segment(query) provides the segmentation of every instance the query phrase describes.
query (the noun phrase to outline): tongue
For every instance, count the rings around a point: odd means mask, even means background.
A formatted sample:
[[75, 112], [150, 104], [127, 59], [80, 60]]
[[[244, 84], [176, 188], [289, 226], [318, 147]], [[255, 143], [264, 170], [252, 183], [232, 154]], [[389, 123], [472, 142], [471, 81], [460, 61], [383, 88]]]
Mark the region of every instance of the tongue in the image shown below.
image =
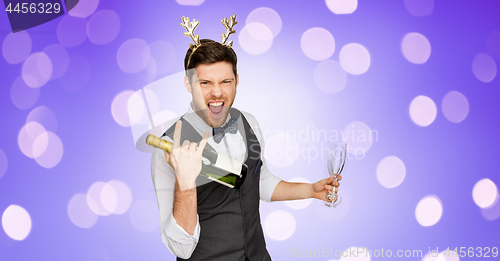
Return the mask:
[[209, 107], [212, 112], [212, 113], [217, 114], [221, 112], [223, 108], [223, 106], [210, 106], [209, 104]]

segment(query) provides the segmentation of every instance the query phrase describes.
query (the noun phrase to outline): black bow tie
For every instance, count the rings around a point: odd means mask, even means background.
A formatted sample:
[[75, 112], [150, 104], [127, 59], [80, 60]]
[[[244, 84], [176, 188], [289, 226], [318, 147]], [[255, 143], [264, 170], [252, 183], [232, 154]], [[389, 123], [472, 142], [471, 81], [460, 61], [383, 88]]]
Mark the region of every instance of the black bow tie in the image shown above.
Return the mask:
[[227, 133], [236, 134], [237, 132], [237, 121], [235, 118], [231, 118], [226, 124], [221, 127], [215, 128], [213, 128], [213, 137], [214, 141], [218, 144], [222, 139], [225, 135]]

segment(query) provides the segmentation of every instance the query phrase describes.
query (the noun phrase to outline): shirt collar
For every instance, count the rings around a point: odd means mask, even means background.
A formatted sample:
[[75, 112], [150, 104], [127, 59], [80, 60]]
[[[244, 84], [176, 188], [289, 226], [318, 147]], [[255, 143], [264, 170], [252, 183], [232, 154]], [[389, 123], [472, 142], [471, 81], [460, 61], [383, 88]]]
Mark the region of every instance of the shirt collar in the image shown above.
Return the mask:
[[[203, 133], [207, 131], [211, 134], [212, 134], [212, 130], [213, 128], [205, 123], [205, 122], [200, 116], [195, 113], [192, 107], [194, 105], [193, 104], [192, 101], [188, 107], [188, 110], [184, 117], [199, 133]], [[227, 118], [224, 124], [223, 125], [227, 123], [230, 119], [231, 118], [231, 114], [229, 113]]]

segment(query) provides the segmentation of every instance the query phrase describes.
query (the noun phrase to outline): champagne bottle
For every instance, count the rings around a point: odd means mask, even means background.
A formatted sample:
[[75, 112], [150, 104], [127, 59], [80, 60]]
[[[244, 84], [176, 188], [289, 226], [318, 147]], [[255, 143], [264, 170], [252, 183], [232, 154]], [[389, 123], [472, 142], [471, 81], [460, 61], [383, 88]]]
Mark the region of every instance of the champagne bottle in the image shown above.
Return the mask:
[[[246, 177], [248, 167], [244, 164], [231, 158], [206, 148], [202, 151], [202, 169], [200, 174], [208, 179], [219, 183], [228, 187], [237, 189], [241, 187]], [[171, 153], [173, 144], [172, 143], [157, 137], [152, 134], [149, 134], [146, 139], [146, 143], [151, 146]]]

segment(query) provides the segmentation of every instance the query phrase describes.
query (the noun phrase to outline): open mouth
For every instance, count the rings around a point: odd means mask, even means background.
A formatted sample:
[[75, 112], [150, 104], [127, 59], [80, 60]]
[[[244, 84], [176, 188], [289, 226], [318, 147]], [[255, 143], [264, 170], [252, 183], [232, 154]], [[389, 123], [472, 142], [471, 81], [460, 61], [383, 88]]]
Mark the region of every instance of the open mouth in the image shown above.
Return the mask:
[[213, 102], [209, 102], [208, 105], [209, 111], [210, 111], [212, 115], [216, 117], [221, 115], [224, 107], [224, 102], [222, 101], [211, 101]]

